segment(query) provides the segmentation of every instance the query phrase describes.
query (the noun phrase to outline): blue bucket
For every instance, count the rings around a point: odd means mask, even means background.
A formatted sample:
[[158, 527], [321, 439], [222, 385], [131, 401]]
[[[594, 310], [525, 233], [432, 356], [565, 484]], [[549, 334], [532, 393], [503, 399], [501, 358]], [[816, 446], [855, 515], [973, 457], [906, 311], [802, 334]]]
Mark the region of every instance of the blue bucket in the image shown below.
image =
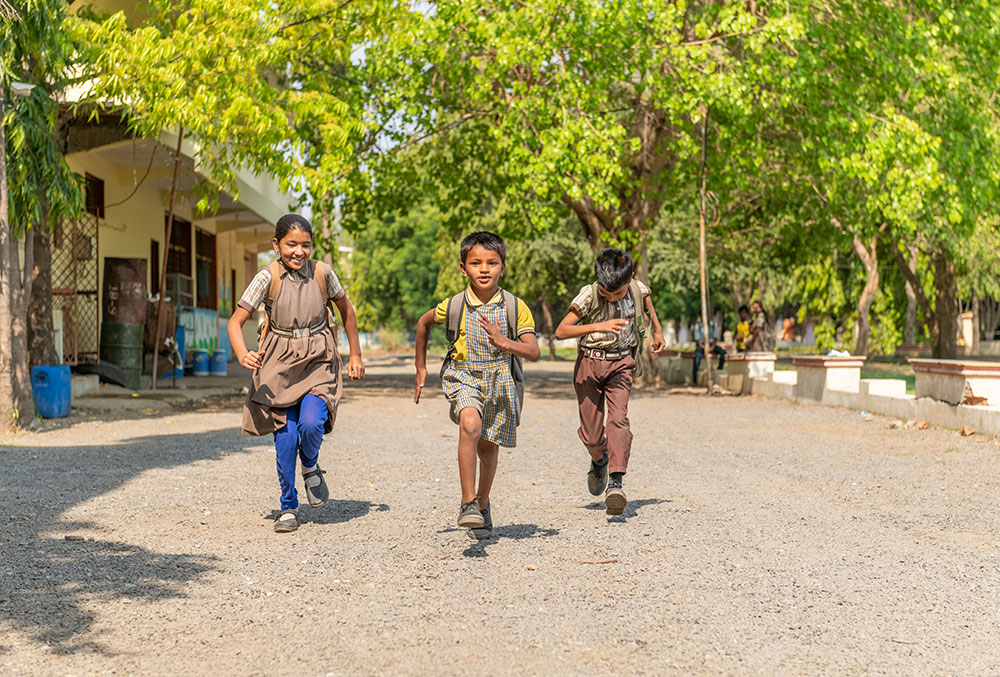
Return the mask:
[[55, 366], [36, 366], [31, 369], [31, 380], [34, 404], [36, 413], [44, 418], [51, 418], [64, 417], [70, 414], [72, 396], [70, 367], [65, 364]]
[[226, 351], [221, 349], [213, 352], [211, 359], [210, 370], [210, 374], [213, 376], [227, 376], [227, 366]]
[[210, 374], [210, 359], [207, 351], [202, 349], [195, 349], [193, 352], [193, 376], [206, 376]]

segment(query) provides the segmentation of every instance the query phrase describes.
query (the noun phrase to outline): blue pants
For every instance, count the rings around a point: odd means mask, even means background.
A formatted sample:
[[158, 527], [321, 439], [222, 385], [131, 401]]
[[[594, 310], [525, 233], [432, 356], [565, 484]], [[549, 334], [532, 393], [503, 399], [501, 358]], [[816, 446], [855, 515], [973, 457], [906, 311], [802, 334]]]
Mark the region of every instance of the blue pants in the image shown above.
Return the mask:
[[312, 467], [316, 465], [328, 414], [327, 406], [324, 400], [311, 394], [306, 394], [297, 404], [286, 409], [286, 424], [274, 433], [277, 471], [281, 490], [280, 506], [282, 510], [298, 508], [297, 492], [295, 486], [296, 457], [301, 457], [303, 467]]
[[[697, 385], [697, 380], [700, 363], [705, 354], [704, 347], [698, 346], [695, 351], [693, 362], [692, 382]], [[712, 353], [719, 356], [718, 365], [717, 369], [721, 370], [724, 367], [726, 355], [726, 351], [718, 345], [712, 347]]]

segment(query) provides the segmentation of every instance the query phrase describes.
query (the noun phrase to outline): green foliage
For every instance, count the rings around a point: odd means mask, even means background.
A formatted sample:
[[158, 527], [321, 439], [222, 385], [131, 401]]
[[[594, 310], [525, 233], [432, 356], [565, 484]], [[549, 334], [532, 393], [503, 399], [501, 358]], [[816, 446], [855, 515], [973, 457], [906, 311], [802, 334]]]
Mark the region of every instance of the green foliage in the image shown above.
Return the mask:
[[[18, 21], [0, 20], [0, 44], [5, 46], [0, 55], [0, 78], [6, 98], [3, 123], [5, 128], [10, 202], [9, 217], [13, 232], [21, 237], [29, 227], [47, 227], [72, 217], [84, 210], [82, 179], [70, 170], [63, 157], [58, 130], [59, 105], [54, 98], [69, 84], [76, 45], [65, 27], [66, 4], [57, 0], [30, 0], [14, 4], [22, 18]], [[26, 98], [14, 97], [10, 89], [11, 82], [22, 82], [36, 86]]]

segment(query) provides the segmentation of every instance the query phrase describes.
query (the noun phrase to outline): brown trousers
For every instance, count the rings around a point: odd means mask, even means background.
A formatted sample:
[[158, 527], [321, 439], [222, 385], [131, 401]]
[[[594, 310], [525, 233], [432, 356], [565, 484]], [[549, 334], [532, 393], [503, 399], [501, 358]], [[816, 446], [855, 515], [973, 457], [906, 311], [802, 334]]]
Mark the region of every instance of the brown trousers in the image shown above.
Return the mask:
[[[630, 355], [617, 360], [601, 360], [584, 357], [581, 353], [577, 359], [574, 371], [574, 385], [579, 405], [580, 425], [578, 433], [593, 460], [600, 461], [606, 452], [609, 457], [609, 473], [626, 472], [631, 447], [632, 435], [628, 418], [628, 402], [636, 363]], [[607, 411], [607, 419], [605, 423], [605, 407]]]

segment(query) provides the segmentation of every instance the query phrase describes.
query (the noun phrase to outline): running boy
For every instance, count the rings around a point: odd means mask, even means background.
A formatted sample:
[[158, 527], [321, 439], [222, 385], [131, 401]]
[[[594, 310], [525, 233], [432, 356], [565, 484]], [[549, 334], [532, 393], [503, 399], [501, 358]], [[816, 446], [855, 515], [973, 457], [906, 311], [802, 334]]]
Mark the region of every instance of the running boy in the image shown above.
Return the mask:
[[[627, 415], [629, 397], [633, 379], [641, 353], [644, 330], [639, 308], [644, 308], [651, 320], [654, 332], [651, 350], [657, 354], [664, 348], [664, 340], [648, 287], [632, 278], [634, 265], [631, 256], [621, 249], [607, 248], [599, 253], [595, 262], [596, 282], [583, 287], [573, 300], [568, 313], [555, 331], [556, 339], [579, 338], [579, 350], [574, 372], [574, 384], [579, 405], [580, 425], [578, 433], [591, 457], [587, 488], [594, 497], [605, 492], [606, 512], [610, 515], [620, 515], [628, 503], [622, 485], [630, 454], [632, 436]], [[608, 418], [605, 424], [605, 403]]]
[[[290, 532], [298, 529], [298, 497], [295, 486], [296, 463], [300, 459], [305, 495], [311, 507], [321, 507], [330, 495], [317, 459], [324, 434], [331, 432], [341, 394], [341, 361], [336, 343], [330, 304], [337, 306], [350, 344], [348, 372], [351, 379], [363, 379], [364, 371], [354, 309], [335, 273], [327, 265], [310, 258], [312, 247], [312, 227], [308, 220], [297, 214], [287, 214], [277, 221], [272, 245], [279, 258], [256, 275], [246, 289], [226, 327], [236, 357], [242, 366], [254, 371], [244, 411], [243, 433], [253, 435], [273, 434], [280, 490], [280, 510], [273, 524], [274, 532]], [[241, 327], [263, 302], [268, 313], [255, 351], [247, 350]]]
[[[463, 239], [460, 249], [460, 270], [470, 283], [464, 292], [443, 301], [420, 318], [417, 325], [415, 366], [416, 382], [414, 401], [418, 403], [426, 378], [426, 353], [429, 331], [433, 325], [445, 323], [449, 332], [450, 348], [441, 372], [444, 393], [451, 405], [452, 419], [459, 424], [458, 456], [461, 493], [458, 526], [469, 528], [471, 538], [489, 538], [492, 534], [492, 517], [490, 493], [497, 467], [499, 446], [514, 447], [522, 394], [520, 360], [536, 361], [540, 354], [531, 313], [524, 301], [499, 288], [499, 281], [505, 270], [506, 249], [504, 241], [497, 235], [489, 232], [475, 232]], [[476, 488], [476, 456], [479, 460], [479, 482]]]

